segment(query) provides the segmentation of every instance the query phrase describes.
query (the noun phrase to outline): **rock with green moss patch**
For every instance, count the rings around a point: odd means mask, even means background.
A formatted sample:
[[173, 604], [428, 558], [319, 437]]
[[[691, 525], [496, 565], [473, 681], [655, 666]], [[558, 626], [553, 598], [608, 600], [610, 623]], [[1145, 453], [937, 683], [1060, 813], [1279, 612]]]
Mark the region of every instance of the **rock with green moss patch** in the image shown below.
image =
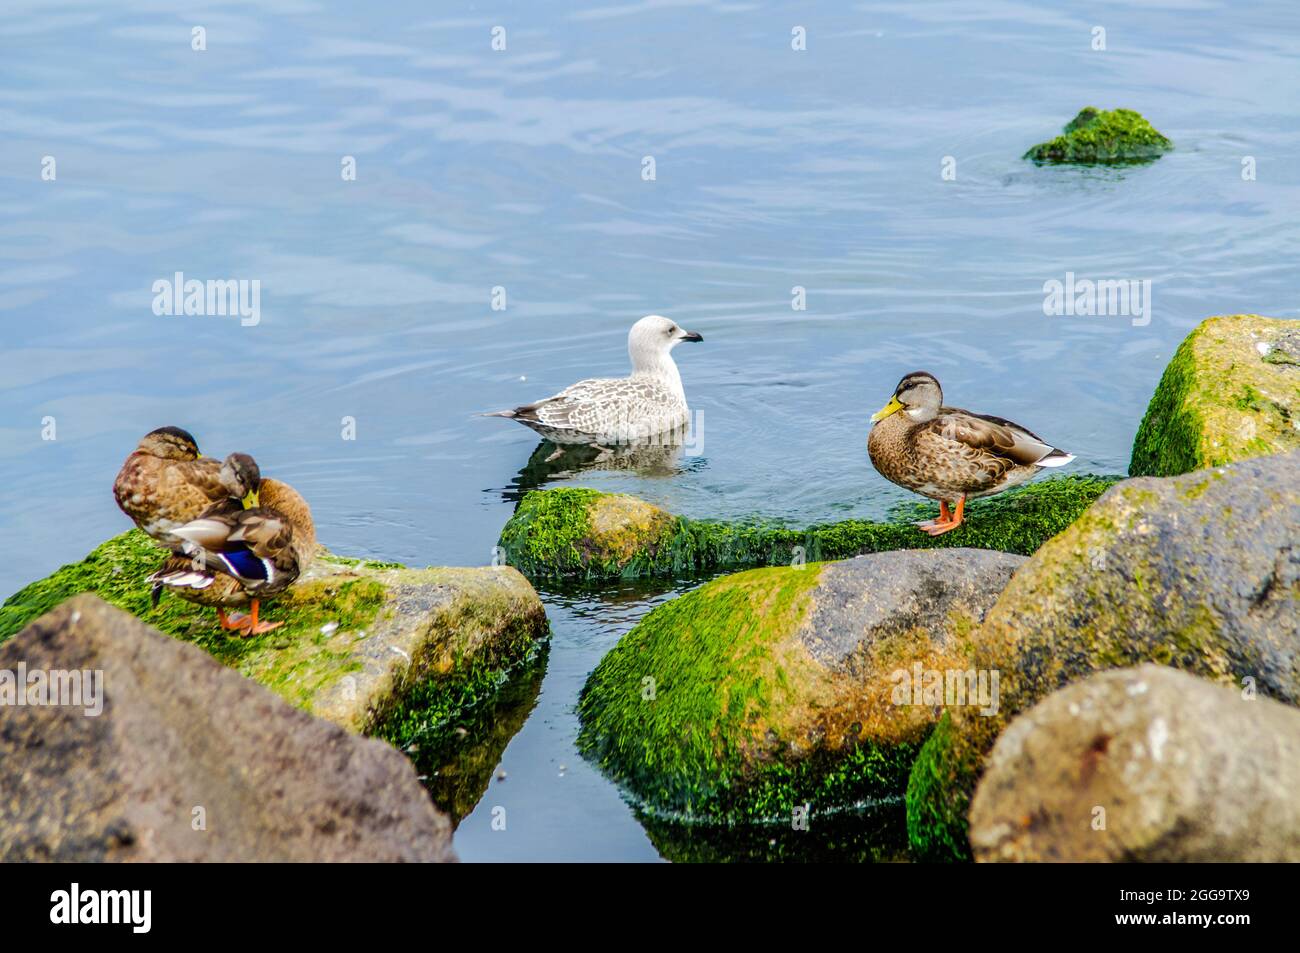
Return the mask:
[[1023, 158], [1042, 163], [1096, 164], [1101, 163], [1134, 163], [1151, 161], [1173, 148], [1173, 143], [1153, 128], [1151, 124], [1137, 112], [1127, 109], [1099, 110], [1094, 107], [1085, 107], [1064, 128], [1062, 134], [1027, 151]]
[[998, 740], [971, 806], [971, 842], [979, 861], [1200, 863], [1205, 862], [1300, 863], [1300, 710], [1161, 666], [1147, 665], [1095, 675], [1054, 693], [1011, 723]]
[[322, 551], [302, 580], [264, 607], [263, 619], [284, 625], [254, 638], [239, 638], [219, 629], [214, 612], [165, 592], [158, 606], [151, 606], [147, 576], [159, 566], [164, 553], [136, 529], [105, 542], [86, 557], [15, 593], [0, 608], [0, 643], [32, 620], [77, 593], [92, 592], [167, 634], [195, 644], [293, 704], [354, 731], [383, 735], [400, 744], [441, 724], [495, 690], [513, 667], [526, 658], [547, 632], [541, 601], [526, 579], [510, 567], [408, 569], [393, 564], [341, 559]]
[[686, 576], [758, 566], [841, 559], [868, 553], [903, 549], [969, 547], [1028, 554], [1068, 525], [1120, 478], [1116, 477], [1076, 475], [1036, 482], [969, 505], [965, 528], [934, 538], [918, 530], [914, 523], [937, 516], [937, 506], [922, 503], [900, 506], [889, 521], [847, 520], [794, 529], [773, 522], [696, 520], [673, 515], [640, 499], [582, 488], [559, 488], [529, 493], [502, 532], [500, 542], [508, 563], [535, 579], [597, 579]]
[[1131, 475], [1170, 476], [1258, 456], [1300, 448], [1300, 321], [1248, 315], [1214, 316], [1201, 323], [1182, 343], [1165, 370], [1135, 438], [1130, 467]]
[[[726, 821], [789, 818], [797, 804], [818, 812], [902, 794], [913, 758], [946, 702], [989, 704], [989, 695], [967, 694], [969, 635], [1024, 557], [980, 549], [883, 552], [840, 562], [752, 570], [719, 578], [654, 609], [601, 661], [585, 685], [579, 704], [581, 749], [655, 813]], [[935, 694], [932, 672], [951, 683], [957, 695]]]
[[1300, 450], [1171, 478], [1133, 478], [1113, 488], [1069, 529], [1039, 550], [1016, 574], [973, 638], [973, 664], [980, 670], [1000, 672], [1001, 706], [994, 717], [977, 717], [968, 709], [949, 709], [948, 723], [930, 737], [914, 766], [907, 797], [909, 835], [914, 851], [926, 858], [967, 857], [966, 818], [970, 798], [988, 752], [1007, 721], [1059, 687], [1102, 670], [1154, 662], [1239, 686], [1246, 682], [1261, 694], [1292, 705], [1300, 704]]

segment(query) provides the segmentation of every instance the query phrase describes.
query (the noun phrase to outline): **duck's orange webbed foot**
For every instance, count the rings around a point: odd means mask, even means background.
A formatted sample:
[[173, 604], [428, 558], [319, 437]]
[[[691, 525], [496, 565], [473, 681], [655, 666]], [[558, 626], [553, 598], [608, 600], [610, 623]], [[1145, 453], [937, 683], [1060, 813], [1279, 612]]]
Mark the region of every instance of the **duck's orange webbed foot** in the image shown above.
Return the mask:
[[255, 599], [251, 603], [250, 615], [244, 619], [241, 629], [241, 635], [246, 638], [273, 630], [283, 625], [283, 622], [269, 623], [258, 621], [259, 607], [259, 600]]
[[928, 524], [920, 524], [919, 528], [931, 536], [938, 536], [956, 529], [963, 524], [965, 496], [959, 498], [954, 512], [949, 512], [946, 502], [941, 502], [941, 512], [939, 520], [932, 521]]
[[953, 518], [946, 501], [940, 501], [940, 515], [938, 519], [925, 521], [915, 524], [918, 528], [925, 532], [929, 533], [934, 529], [948, 524]]
[[247, 622], [247, 616], [238, 613], [227, 616], [222, 608], [217, 609], [221, 627], [228, 630], [239, 629], [243, 628]]

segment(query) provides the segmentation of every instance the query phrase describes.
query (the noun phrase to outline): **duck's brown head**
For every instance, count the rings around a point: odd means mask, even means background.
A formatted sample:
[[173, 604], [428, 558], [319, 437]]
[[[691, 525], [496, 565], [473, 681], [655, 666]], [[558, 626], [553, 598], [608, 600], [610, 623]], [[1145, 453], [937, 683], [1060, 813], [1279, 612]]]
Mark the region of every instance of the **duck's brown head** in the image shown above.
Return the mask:
[[188, 461], [199, 459], [199, 451], [195, 438], [188, 432], [178, 427], [167, 426], [152, 431], [143, 437], [137, 446], [138, 451], [169, 460]]
[[904, 376], [898, 384], [889, 402], [872, 416], [872, 422], [879, 422], [901, 410], [905, 411], [913, 421], [920, 422], [933, 419], [937, 414], [943, 403], [943, 396], [940, 384], [934, 376], [925, 371], [915, 371]]
[[251, 455], [237, 452], [227, 456], [222, 465], [220, 473], [220, 480], [224, 489], [234, 498], [241, 500], [245, 510], [259, 505], [258, 495], [261, 484], [260, 467]]

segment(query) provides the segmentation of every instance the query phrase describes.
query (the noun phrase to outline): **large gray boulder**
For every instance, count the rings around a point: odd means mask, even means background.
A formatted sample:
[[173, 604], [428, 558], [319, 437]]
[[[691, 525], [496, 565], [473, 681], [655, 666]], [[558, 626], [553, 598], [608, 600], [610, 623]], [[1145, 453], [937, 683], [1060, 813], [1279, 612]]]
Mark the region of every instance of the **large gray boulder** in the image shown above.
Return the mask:
[[970, 809], [970, 840], [978, 861], [1300, 862], [1300, 711], [1241, 690], [1225, 687], [1161, 666], [1147, 665], [1097, 675], [1058, 691], [1012, 722], [994, 747]]
[[973, 638], [973, 662], [978, 669], [1001, 671], [1002, 705], [995, 717], [973, 717], [969, 709], [954, 710], [928, 741], [914, 767], [908, 791], [908, 824], [912, 850], [927, 858], [966, 855], [966, 815], [985, 757], [1009, 720], [1060, 687], [1099, 671], [1155, 662], [1229, 684], [1254, 686], [1262, 695], [1293, 705], [1300, 704], [1300, 450], [1166, 478], [1131, 478], [1110, 489], [1067, 530], [1048, 542], [1016, 573]]
[[947, 703], [996, 706], [996, 685], [971, 683], [970, 636], [1024, 558], [990, 550], [956, 549], [885, 551], [838, 562], [772, 567], [720, 577], [653, 610], [602, 660], [585, 685], [579, 708], [583, 723], [579, 744], [593, 758], [657, 809], [729, 821], [788, 817], [797, 805], [820, 811], [902, 793], [911, 761]]
[[[5, 707], [0, 725], [0, 861], [452, 861], [450, 821], [433, 806], [409, 762], [387, 743], [361, 737], [291, 706], [266, 689], [220, 664], [200, 649], [164, 635], [90, 594], [74, 597], [33, 622], [0, 648], [0, 671], [103, 673], [83, 678], [81, 704]], [[100, 714], [93, 690], [102, 686]]]

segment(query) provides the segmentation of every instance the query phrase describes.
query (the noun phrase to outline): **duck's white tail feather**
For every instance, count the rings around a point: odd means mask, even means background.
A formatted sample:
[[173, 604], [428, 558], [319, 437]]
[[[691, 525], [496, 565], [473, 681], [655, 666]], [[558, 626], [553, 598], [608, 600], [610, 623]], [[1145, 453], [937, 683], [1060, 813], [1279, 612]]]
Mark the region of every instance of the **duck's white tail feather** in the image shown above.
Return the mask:
[[1065, 466], [1075, 459], [1075, 455], [1057, 449], [1053, 449], [1052, 451], [1036, 462], [1038, 466], [1053, 468]]

